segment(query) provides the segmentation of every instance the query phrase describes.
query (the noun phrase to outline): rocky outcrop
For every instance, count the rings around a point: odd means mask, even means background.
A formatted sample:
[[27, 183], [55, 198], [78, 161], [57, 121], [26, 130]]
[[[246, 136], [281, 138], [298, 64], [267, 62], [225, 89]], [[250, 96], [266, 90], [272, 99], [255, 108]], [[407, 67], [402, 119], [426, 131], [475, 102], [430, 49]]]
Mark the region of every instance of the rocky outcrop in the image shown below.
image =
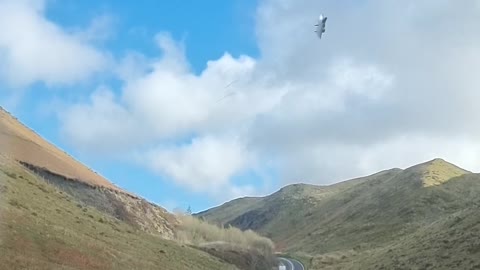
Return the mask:
[[161, 237], [167, 239], [173, 239], [175, 228], [178, 224], [177, 219], [170, 213], [163, 208], [149, 202], [144, 199], [134, 195], [114, 189], [92, 185], [76, 179], [71, 179], [48, 170], [25, 162], [18, 161], [24, 166], [32, 172], [39, 176], [47, 182], [53, 185], [72, 196], [81, 204], [92, 207], [113, 217], [128, 223], [139, 229]]

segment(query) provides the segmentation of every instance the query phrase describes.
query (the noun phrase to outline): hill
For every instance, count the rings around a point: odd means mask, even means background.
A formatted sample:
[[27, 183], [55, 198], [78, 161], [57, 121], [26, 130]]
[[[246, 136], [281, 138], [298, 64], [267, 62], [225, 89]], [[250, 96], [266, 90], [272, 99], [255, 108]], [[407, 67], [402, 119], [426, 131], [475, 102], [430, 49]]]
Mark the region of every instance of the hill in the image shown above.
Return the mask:
[[[195, 219], [172, 214], [162, 208], [116, 186], [53, 145], [25, 126], [4, 110], [0, 110], [0, 268], [13, 269], [198, 269], [262, 269], [273, 264], [273, 242], [252, 232], [243, 232], [234, 228], [225, 230]], [[209, 241], [225, 241], [224, 245], [212, 245]]]
[[77, 179], [77, 180], [93, 186], [105, 187], [114, 190], [121, 190], [109, 181], [91, 170], [66, 153], [47, 141], [32, 130], [24, 125], [13, 116], [0, 107], [0, 153], [9, 157], [40, 168], [47, 168], [50, 172], [58, 174], [70, 179]]
[[207, 253], [152, 235], [106, 214], [92, 207], [78, 203], [75, 198], [49, 184], [23, 167], [9, 160], [4, 156], [0, 156], [0, 264], [2, 269], [148, 269], [206, 269], [238, 269]]
[[78, 200], [81, 204], [95, 208], [99, 211], [115, 217], [147, 232], [156, 234], [168, 239], [173, 238], [174, 228], [178, 223], [174, 215], [170, 214], [166, 210], [116, 186], [69, 155], [44, 139], [32, 130], [24, 125], [6, 111], [0, 108], [0, 153], [8, 160], [18, 162], [31, 171], [40, 176], [49, 183]]
[[211, 209], [195, 214], [196, 216], [223, 226], [230, 225], [237, 227], [244, 230], [251, 229], [269, 236], [278, 243], [285, 241], [284, 236], [290, 234], [284, 232], [294, 231], [304, 223], [305, 223], [307, 218], [313, 215], [313, 209], [318, 206], [339, 194], [365, 182], [391, 177], [400, 171], [399, 169], [387, 170], [370, 176], [358, 178], [346, 181], [329, 186], [320, 186], [304, 184], [295, 184], [287, 186], [272, 194], [266, 197], [248, 198], [240, 198]]
[[[223, 224], [230, 224], [242, 229], [253, 229], [262, 234], [270, 237], [287, 252], [307, 255], [315, 269], [356, 269], [361, 265], [360, 269], [392, 269], [402, 264], [409, 269], [432, 268], [439, 269], [447, 265], [467, 268], [480, 263], [479, 249], [480, 243], [480, 217], [474, 214], [480, 204], [480, 175], [462, 169], [442, 159], [435, 159], [403, 170], [394, 169], [329, 186], [317, 186], [301, 184], [290, 185], [268, 196], [260, 198], [237, 199], [235, 204], [231, 202], [195, 215]], [[244, 209], [241, 211], [231, 211], [231, 209]]]

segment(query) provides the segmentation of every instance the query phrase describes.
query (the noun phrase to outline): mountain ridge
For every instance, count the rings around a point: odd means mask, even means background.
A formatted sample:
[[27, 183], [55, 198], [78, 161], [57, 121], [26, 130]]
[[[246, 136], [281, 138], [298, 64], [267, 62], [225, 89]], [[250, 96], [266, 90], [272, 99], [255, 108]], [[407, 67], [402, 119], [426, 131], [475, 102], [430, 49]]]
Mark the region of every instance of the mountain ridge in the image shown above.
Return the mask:
[[[230, 225], [244, 230], [251, 229], [272, 239], [280, 251], [308, 255], [319, 269], [356, 269], [353, 265], [363, 265], [366, 269], [377, 263], [367, 258], [374, 257], [381, 262], [375, 269], [390, 269], [384, 265], [396, 266], [382, 256], [398, 256], [397, 260], [409, 266], [408, 257], [418, 262], [415, 266], [426, 263], [442, 269], [441, 264], [466, 265], [480, 263], [475, 254], [465, 250], [475, 250], [475, 246], [480, 244], [480, 234], [474, 234], [471, 239], [464, 240], [462, 228], [476, 228], [480, 231], [480, 217], [467, 215], [462, 213], [476, 213], [480, 204], [480, 174], [470, 172], [440, 158], [436, 158], [404, 169], [396, 168], [326, 186], [299, 184], [288, 185], [269, 195], [245, 202], [240, 199], [196, 214], [196, 216], [226, 226]], [[464, 260], [460, 263], [451, 258], [442, 258], [436, 255], [447, 252], [448, 245], [440, 243], [452, 243], [463, 239], [459, 255]], [[432, 257], [423, 259], [416, 255], [420, 252], [414, 243], [418, 239], [426, 239], [420, 246]], [[454, 222], [459, 215], [468, 216], [467, 223]], [[429, 235], [430, 228], [434, 228], [433, 233], [445, 239], [438, 240]]]

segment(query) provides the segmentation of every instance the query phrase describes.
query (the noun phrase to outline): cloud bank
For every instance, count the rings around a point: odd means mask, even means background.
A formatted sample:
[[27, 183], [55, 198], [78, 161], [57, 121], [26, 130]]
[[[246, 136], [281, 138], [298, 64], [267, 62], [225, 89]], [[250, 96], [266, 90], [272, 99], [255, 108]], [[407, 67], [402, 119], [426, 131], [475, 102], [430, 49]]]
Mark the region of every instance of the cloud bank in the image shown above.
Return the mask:
[[[25, 87], [37, 82], [43, 82], [49, 86], [64, 85], [84, 81], [94, 74], [103, 70], [107, 67], [109, 60], [106, 54], [102, 53], [75, 33], [71, 33], [44, 17], [45, 2], [41, 0], [0, 0], [0, 79], [9, 86], [17, 89]], [[98, 28], [100, 23], [96, 23], [92, 27]]]
[[[260, 52], [259, 59], [244, 55], [234, 58], [227, 52], [220, 58], [209, 61], [207, 67], [198, 76], [192, 71], [184, 52], [185, 44], [174, 40], [165, 32], [154, 37], [160, 52], [157, 59], [148, 59], [139, 53], [130, 54], [123, 60], [118, 72], [125, 82], [119, 92], [102, 88], [93, 94], [89, 102], [75, 105], [62, 116], [63, 131], [75, 146], [86, 151], [107, 153], [129, 153], [136, 151], [148, 168], [193, 191], [220, 196], [223, 192], [230, 197], [254, 193], [252, 186], [236, 184], [232, 179], [240, 173], [269, 164], [278, 170], [281, 184], [297, 181], [325, 184], [394, 167], [403, 167], [437, 157], [441, 157], [473, 171], [480, 162], [480, 144], [476, 139], [480, 134], [476, 104], [480, 97], [478, 73], [480, 69], [480, 37], [476, 28], [480, 23], [480, 1], [369, 1], [342, 3], [337, 1], [289, 0], [262, 0], [258, 6], [255, 32]], [[313, 24], [321, 11], [328, 16], [327, 31], [320, 41], [313, 31]], [[80, 65], [64, 74], [66, 78], [75, 78], [85, 66]], [[80, 47], [87, 59], [96, 59], [97, 55], [86, 47]], [[38, 78], [40, 73], [29, 72], [25, 80]], [[87, 122], [91, 129], [84, 129]]]

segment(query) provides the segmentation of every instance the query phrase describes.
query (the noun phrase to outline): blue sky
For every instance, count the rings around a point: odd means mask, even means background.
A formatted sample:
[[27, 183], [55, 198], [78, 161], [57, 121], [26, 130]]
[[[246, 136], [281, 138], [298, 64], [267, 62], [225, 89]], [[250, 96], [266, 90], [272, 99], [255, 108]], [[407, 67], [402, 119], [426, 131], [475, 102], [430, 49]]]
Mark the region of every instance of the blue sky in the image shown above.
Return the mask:
[[[66, 29], [71, 28], [88, 27], [93, 19], [99, 17], [107, 17], [109, 38], [96, 46], [106, 49], [115, 56], [120, 57], [128, 51], [133, 50], [140, 51], [148, 57], [158, 57], [159, 52], [152, 38], [157, 32], [168, 31], [174, 38], [183, 39], [186, 44], [186, 54], [194, 71], [199, 72], [204, 69], [208, 60], [218, 58], [226, 51], [235, 56], [241, 54], [258, 55], [253, 32], [254, 14], [257, 3], [253, 0], [243, 1], [181, 1], [177, 2], [145, 0], [136, 2], [104, 0], [98, 1], [79, 1], [67, 0], [48, 2], [45, 14], [46, 18]], [[140, 167], [127, 163], [94, 158], [88, 154], [78, 153], [75, 148], [59, 136], [58, 120], [54, 115], [44, 112], [46, 107], [50, 106], [52, 97], [64, 100], [77, 100], [92, 90], [98, 82], [110, 85], [118, 84], [117, 78], [97, 78], [96, 81], [88, 82], [84, 85], [77, 85], [66, 87], [56, 87], [56, 92], [50, 92], [40, 83], [30, 86], [24, 97], [17, 106], [7, 107], [23, 122], [47, 139], [73, 155], [118, 185], [172, 210], [175, 206], [185, 209], [190, 205], [195, 210], [205, 209], [218, 202], [206, 196], [192, 193]]]
[[[394, 167], [403, 168], [439, 157], [475, 172], [480, 162], [480, 130], [470, 123], [477, 122], [476, 102], [480, 85], [475, 71], [480, 69], [480, 40], [477, 33], [480, 6], [477, 2], [433, 1], [380, 2], [368, 1], [345, 3], [332, 0], [317, 0], [145, 1], [0, 0], [0, 104], [41, 135], [121, 187], [138, 194], [171, 210], [176, 207], [200, 211], [237, 197], [269, 194], [288, 184], [300, 182], [324, 185]], [[313, 31], [319, 12], [328, 16], [327, 29], [320, 41]], [[455, 16], [454, 22], [443, 18]]]

